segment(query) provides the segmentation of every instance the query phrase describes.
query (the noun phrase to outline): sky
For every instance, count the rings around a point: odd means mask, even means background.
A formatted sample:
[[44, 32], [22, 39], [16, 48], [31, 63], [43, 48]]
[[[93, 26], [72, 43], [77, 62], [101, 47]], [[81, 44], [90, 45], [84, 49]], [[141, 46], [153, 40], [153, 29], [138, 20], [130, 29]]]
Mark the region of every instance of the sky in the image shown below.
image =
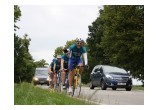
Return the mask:
[[29, 50], [32, 56], [35, 61], [38, 61], [42, 59], [45, 59], [48, 64], [52, 61], [54, 52], [57, 47], [61, 46], [65, 46], [67, 40], [72, 40], [77, 38], [81, 38], [85, 40], [88, 36], [88, 26], [92, 24], [96, 19], [99, 15], [99, 9], [103, 7], [102, 6], [90, 5], [72, 5], [52, 6], [31, 5], [20, 5], [20, 8], [22, 16], [20, 17], [20, 21], [17, 22], [17, 26], [21, 27], [20, 28], [16, 33], [21, 37], [26, 33], [31, 40], [29, 48]]

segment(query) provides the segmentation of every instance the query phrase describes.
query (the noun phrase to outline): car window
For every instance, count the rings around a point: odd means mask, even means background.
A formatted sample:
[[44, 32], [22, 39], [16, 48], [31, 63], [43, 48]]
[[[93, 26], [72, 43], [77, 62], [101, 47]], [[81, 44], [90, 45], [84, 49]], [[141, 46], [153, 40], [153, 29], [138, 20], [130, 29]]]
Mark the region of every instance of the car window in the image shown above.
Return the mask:
[[36, 71], [35, 75], [38, 76], [47, 76], [48, 74], [48, 70], [36, 70]]
[[93, 71], [96, 72], [97, 72], [97, 68]]
[[100, 71], [102, 74], [103, 72], [103, 70], [101, 66]]
[[110, 73], [115, 74], [113, 73], [117, 74], [118, 73], [127, 74], [126, 70], [125, 70], [121, 68], [108, 66], [104, 66], [103, 69], [105, 73]]

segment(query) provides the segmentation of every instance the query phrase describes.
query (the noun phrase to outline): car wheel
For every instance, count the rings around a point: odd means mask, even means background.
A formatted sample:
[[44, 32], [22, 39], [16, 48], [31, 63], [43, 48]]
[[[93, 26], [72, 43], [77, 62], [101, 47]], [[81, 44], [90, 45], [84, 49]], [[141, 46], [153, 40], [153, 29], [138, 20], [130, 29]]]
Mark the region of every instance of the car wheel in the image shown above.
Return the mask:
[[107, 88], [105, 83], [102, 79], [101, 84], [101, 88], [102, 90], [106, 90], [106, 88]]
[[94, 87], [92, 81], [90, 83], [90, 89], [94, 89], [95, 85]]
[[112, 87], [112, 90], [116, 90], [117, 88], [116, 87]]
[[131, 91], [132, 88], [126, 88], [126, 91]]

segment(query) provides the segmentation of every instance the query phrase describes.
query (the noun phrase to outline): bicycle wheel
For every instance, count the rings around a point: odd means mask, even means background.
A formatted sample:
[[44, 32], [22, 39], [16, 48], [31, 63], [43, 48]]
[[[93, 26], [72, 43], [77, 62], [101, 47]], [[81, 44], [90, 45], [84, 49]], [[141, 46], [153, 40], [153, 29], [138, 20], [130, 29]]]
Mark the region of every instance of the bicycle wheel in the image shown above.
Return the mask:
[[69, 87], [68, 75], [65, 79], [65, 89], [63, 89], [65, 93], [66, 94], [67, 94]]
[[56, 90], [57, 92], [61, 92], [61, 87], [62, 83], [61, 82], [60, 73], [58, 73], [57, 78]]
[[81, 75], [80, 74], [76, 74], [78, 75], [74, 77], [73, 91], [72, 97], [73, 96], [78, 97], [80, 95], [81, 89]]

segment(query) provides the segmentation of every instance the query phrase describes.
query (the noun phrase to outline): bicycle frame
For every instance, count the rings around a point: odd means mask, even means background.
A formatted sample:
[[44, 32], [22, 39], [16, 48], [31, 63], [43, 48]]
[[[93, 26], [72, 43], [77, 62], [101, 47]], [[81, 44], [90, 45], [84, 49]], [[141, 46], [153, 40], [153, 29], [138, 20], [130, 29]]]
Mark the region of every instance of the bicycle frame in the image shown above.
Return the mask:
[[76, 68], [74, 70], [73, 85], [73, 91], [72, 96], [76, 95], [75, 94], [76, 89], [79, 87], [79, 90], [77, 90], [78, 94], [77, 92], [77, 96], [79, 96], [81, 91], [81, 74], [79, 72], [79, 66], [76, 66]]
[[61, 87], [60, 89], [61, 85], [61, 72], [59, 71], [56, 72], [57, 78], [56, 89], [57, 93], [59, 91], [61, 91]]

